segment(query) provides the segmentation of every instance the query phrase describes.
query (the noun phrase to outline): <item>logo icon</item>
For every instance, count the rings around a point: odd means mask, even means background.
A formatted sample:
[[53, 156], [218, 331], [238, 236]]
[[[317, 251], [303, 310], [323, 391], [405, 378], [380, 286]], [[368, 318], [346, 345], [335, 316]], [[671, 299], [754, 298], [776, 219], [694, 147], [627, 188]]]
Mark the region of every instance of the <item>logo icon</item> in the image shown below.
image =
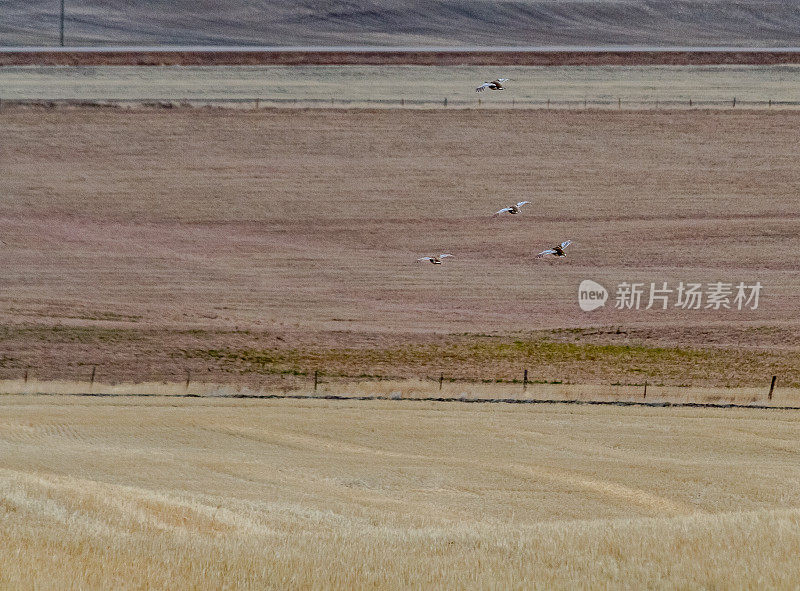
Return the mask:
[[608, 298], [608, 292], [602, 285], [592, 280], [586, 279], [581, 282], [578, 291], [578, 302], [581, 309], [586, 312], [592, 311], [605, 305]]

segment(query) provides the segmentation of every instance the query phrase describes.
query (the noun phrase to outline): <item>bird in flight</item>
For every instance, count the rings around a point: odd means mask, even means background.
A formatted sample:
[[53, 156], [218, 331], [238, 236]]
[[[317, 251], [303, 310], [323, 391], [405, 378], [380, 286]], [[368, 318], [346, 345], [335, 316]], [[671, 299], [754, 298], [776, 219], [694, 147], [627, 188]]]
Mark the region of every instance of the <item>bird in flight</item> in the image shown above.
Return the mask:
[[509, 214], [516, 214], [520, 213], [520, 208], [526, 204], [531, 203], [528, 201], [523, 201], [516, 204], [502, 209], [494, 213], [492, 217], [497, 217], [502, 214], [508, 213]]
[[504, 78], [499, 78], [491, 82], [484, 82], [483, 84], [476, 88], [476, 92], [482, 92], [487, 89], [494, 90], [505, 90], [503, 83], [508, 81], [510, 79]]
[[564, 257], [567, 255], [564, 251], [572, 242], [571, 240], [567, 240], [558, 245], [551, 248], [543, 251], [536, 256], [537, 259], [548, 257]]
[[427, 261], [431, 262], [433, 264], [442, 264], [442, 259], [454, 256], [451, 254], [442, 254], [437, 257], [430, 256], [418, 258], [416, 262]]

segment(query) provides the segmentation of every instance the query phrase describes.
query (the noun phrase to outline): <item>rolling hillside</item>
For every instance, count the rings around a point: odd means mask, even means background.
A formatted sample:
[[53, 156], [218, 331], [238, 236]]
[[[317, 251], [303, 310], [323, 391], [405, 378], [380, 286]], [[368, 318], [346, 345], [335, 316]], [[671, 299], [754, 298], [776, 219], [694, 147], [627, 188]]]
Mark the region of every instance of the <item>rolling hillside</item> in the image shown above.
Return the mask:
[[[219, 3], [207, 1], [67, 0], [66, 45], [131, 44], [285, 45], [290, 46], [312, 45], [451, 46], [631, 45], [800, 46], [800, 7], [792, 0], [679, 0], [672, 2], [647, 0], [436, 0], [395, 2], [388, 0], [342, 0], [327, 2], [283, 0], [227, 0], [223, 11]], [[51, 0], [1, 0], [0, 5], [0, 45], [58, 45], [58, 2]]]

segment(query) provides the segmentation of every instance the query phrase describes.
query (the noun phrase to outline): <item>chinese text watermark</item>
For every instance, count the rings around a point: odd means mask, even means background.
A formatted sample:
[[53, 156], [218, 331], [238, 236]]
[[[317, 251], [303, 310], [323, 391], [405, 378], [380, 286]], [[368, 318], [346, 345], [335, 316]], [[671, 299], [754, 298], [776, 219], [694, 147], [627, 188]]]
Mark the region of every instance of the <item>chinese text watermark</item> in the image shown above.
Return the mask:
[[[721, 282], [705, 283], [680, 281], [676, 285], [663, 281], [646, 283], [622, 282], [617, 285], [613, 298], [614, 308], [620, 310], [647, 310], [656, 309], [665, 310], [673, 308], [689, 310], [754, 310], [758, 308], [763, 286], [759, 281], [751, 284], [743, 282]], [[583, 280], [579, 286], [578, 299], [581, 309], [588, 312], [604, 306], [609, 298], [609, 294], [605, 287], [592, 280]]]

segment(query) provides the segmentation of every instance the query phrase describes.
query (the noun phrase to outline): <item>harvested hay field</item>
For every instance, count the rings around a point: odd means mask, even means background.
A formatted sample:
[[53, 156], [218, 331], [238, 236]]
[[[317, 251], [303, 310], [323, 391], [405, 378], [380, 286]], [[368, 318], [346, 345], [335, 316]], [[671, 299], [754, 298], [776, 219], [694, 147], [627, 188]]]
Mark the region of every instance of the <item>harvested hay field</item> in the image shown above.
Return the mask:
[[[221, 382], [307, 379], [313, 369], [348, 378], [433, 378], [441, 371], [468, 380], [518, 379], [527, 367], [535, 380], [601, 384], [642, 382], [713, 387], [761, 387], [777, 372], [783, 385], [798, 385], [800, 223], [796, 134], [800, 113], [751, 111], [533, 111], [267, 110], [248, 112], [207, 109], [152, 110], [3, 108], [0, 141], [0, 227], [2, 234], [0, 313], [0, 377], [19, 378], [27, 367], [38, 377], [86, 378], [94, 364], [108, 381], [179, 381], [188, 369], [196, 379]], [[619, 282], [759, 282], [765, 287], [758, 309], [620, 310], [611, 305], [587, 314], [577, 308], [577, 286], [588, 277], [613, 289]], [[568, 237], [576, 241], [567, 259], [550, 263], [534, 260], [534, 253]], [[522, 215], [493, 220], [490, 213], [522, 198], [534, 202]], [[418, 256], [443, 252], [457, 255], [441, 267], [413, 263]]]
[[0, 398], [0, 587], [49, 586], [65, 589], [93, 587], [222, 587], [454, 588], [677, 587], [791, 587], [800, 577], [795, 551], [800, 541], [798, 412], [740, 410], [477, 407], [405, 402], [254, 401], [4, 396]]
[[[796, 90], [800, 84], [800, 65], [760, 66], [689, 66], [529, 67], [512, 64], [501, 68], [462, 65], [445, 67], [423, 66], [332, 66], [124, 67], [0, 67], [0, 101], [50, 101], [91, 102], [127, 106], [151, 102], [201, 106], [206, 103], [240, 109], [276, 107], [426, 108], [463, 108], [498, 109], [557, 108], [655, 109], [734, 108], [752, 108], [775, 109], [800, 107]], [[475, 93], [477, 84], [501, 76], [510, 78], [506, 92]]]

